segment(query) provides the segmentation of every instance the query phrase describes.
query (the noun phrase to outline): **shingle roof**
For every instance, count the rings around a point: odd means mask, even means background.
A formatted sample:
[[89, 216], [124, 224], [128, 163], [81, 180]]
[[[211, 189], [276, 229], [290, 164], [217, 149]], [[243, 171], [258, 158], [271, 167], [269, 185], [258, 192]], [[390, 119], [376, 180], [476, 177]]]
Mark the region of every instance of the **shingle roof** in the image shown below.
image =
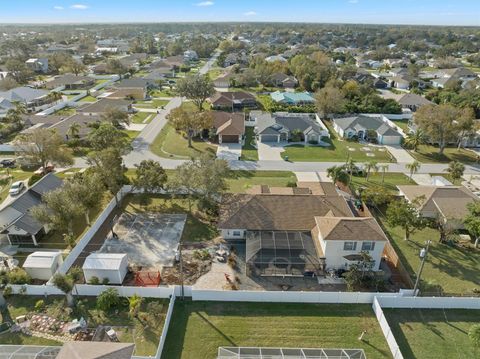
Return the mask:
[[17, 101], [30, 102], [36, 99], [46, 96], [49, 92], [45, 90], [35, 89], [28, 87], [18, 87], [8, 91], [0, 92], [0, 96], [10, 101]]
[[422, 96], [415, 94], [408, 93], [403, 95], [400, 99], [398, 99], [399, 104], [405, 106], [419, 106], [433, 103]]
[[133, 104], [131, 100], [118, 99], [102, 99], [94, 103], [87, 105], [81, 108], [77, 108], [77, 112], [96, 113], [104, 112], [111, 108], [119, 108]]
[[273, 195], [262, 195], [232, 194], [230, 195], [225, 195], [221, 204], [219, 227], [226, 229], [271, 230], [291, 230], [310, 231], [315, 225], [315, 217], [328, 215], [341, 216], [343, 217], [352, 216], [352, 213], [343, 197], [337, 196]]
[[315, 220], [320, 233], [323, 240], [364, 241], [387, 241], [388, 239], [377, 222], [373, 217], [315, 217]]
[[66, 74], [57, 77], [51, 81], [46, 82], [45, 86], [50, 89], [69, 84], [83, 84], [90, 83], [96, 81], [92, 78], [87, 76], [77, 76], [73, 74]]
[[359, 116], [336, 118], [333, 120], [338, 126], [344, 130], [351, 128], [358, 130], [364, 128], [368, 130], [375, 130], [378, 134], [382, 135], [395, 136], [401, 136], [401, 134], [397, 131], [384, 122], [381, 117], [377, 116], [369, 116], [359, 115]]

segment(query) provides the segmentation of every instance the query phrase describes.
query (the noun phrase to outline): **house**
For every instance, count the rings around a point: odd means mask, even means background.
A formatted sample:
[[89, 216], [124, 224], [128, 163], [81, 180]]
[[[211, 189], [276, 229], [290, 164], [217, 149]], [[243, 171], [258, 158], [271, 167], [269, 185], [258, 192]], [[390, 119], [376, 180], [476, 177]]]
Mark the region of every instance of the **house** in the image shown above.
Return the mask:
[[0, 225], [1, 233], [7, 236], [8, 241], [12, 245], [29, 245], [38, 246], [38, 243], [50, 229], [48, 227], [40, 223], [30, 214], [30, 208], [42, 204], [42, 196], [46, 193], [62, 186], [63, 181], [51, 173], [42, 178], [27, 190], [22, 193], [14, 200], [0, 211]]
[[95, 79], [91, 77], [85, 76], [79, 76], [71, 74], [66, 74], [64, 75], [56, 76], [54, 79], [45, 83], [45, 87], [50, 90], [55, 89], [60, 87], [64, 90], [83, 90], [91, 88], [95, 85]]
[[[300, 113], [287, 113], [279, 112], [271, 114], [256, 111], [250, 114], [250, 119], [255, 121], [255, 134], [259, 142], [265, 143], [272, 142], [292, 141], [316, 144], [320, 142], [322, 137], [329, 137], [328, 130], [316, 114]], [[297, 131], [299, 135], [297, 139], [295, 136]]]
[[63, 262], [62, 252], [52, 252], [38, 251], [32, 253], [28, 255], [22, 267], [33, 279], [38, 279], [48, 281], [55, 274], [57, 270]]
[[64, 343], [55, 359], [131, 359], [135, 348], [135, 345], [131, 343], [122, 343], [103, 341], [72, 341]]
[[25, 65], [31, 70], [37, 73], [47, 73], [49, 68], [48, 67], [48, 59], [46, 58], [31, 58], [27, 60], [26, 59]]
[[197, 52], [193, 50], [186, 50], [185, 52], [184, 50], [183, 56], [184, 60], [188, 62], [197, 61], [199, 58]]
[[388, 82], [384, 80], [379, 78], [375, 78], [373, 81], [373, 86], [377, 89], [385, 89], [389, 87], [389, 83]]
[[290, 76], [282, 73], [274, 73], [276, 74], [272, 75], [271, 80], [274, 86], [278, 87], [289, 88], [294, 88], [298, 85], [298, 81], [294, 76]]
[[435, 78], [431, 80], [432, 86], [436, 88], [443, 88], [454, 85], [458, 83], [463, 87], [470, 81], [471, 81], [479, 77], [474, 72], [469, 69], [462, 67], [456, 67], [458, 68], [447, 69], [443, 69], [434, 74]]
[[286, 63], [287, 61], [287, 59], [280, 55], [272, 55], [274, 56], [269, 56], [265, 58], [265, 61], [270, 63], [275, 62], [279, 62]]
[[81, 113], [89, 115], [100, 115], [106, 112], [111, 109], [116, 109], [124, 112], [131, 113], [133, 112], [132, 103], [134, 103], [130, 100], [122, 99], [113, 99], [103, 98], [96, 102], [91, 104], [87, 104], [84, 106], [77, 108], [77, 113]]
[[101, 116], [97, 115], [93, 115], [75, 114], [75, 115], [65, 118], [60, 121], [58, 121], [47, 128], [55, 129], [60, 136], [66, 141], [71, 139], [69, 132], [70, 132], [70, 128], [74, 123], [79, 124], [79, 127], [77, 136], [80, 138], [84, 138], [88, 136], [92, 129], [91, 125], [102, 122]]
[[14, 103], [13, 103], [7, 99], [2, 97], [0, 97], [0, 118], [5, 116], [10, 109], [14, 109], [15, 107]]
[[400, 104], [402, 108], [407, 108], [413, 112], [417, 111], [421, 106], [426, 105], [432, 104], [433, 103], [422, 96], [416, 94], [408, 93], [407, 93], [396, 101]]
[[106, 63], [101, 63], [91, 67], [92, 72], [95, 74], [100, 75], [107, 74], [111, 71], [110, 70]]
[[115, 84], [115, 88], [118, 89], [114, 94], [107, 96], [110, 98], [131, 98], [139, 100], [143, 100], [148, 98], [148, 92], [150, 88], [157, 87], [153, 81], [143, 78], [129, 78], [121, 81]]
[[409, 202], [413, 202], [417, 199], [421, 199], [417, 208], [420, 215], [426, 218], [436, 219], [440, 219], [451, 228], [458, 229], [463, 229], [463, 220], [468, 213], [467, 204], [480, 200], [477, 196], [464, 186], [450, 186], [407, 185], [403, 186], [397, 186], [400, 192], [400, 195], [405, 197]]
[[[302, 276], [306, 272], [323, 273], [327, 270], [348, 269], [350, 265], [358, 263], [361, 252], [367, 252], [372, 256], [374, 270], [379, 270], [383, 249], [388, 240], [373, 217], [355, 217], [345, 199], [339, 195], [271, 194], [230, 194], [223, 197], [220, 209], [219, 227], [222, 237], [227, 240], [246, 240], [247, 265], [259, 274], [268, 275]], [[277, 264], [290, 263], [287, 267]]]
[[230, 86], [231, 81], [233, 77], [234, 76], [230, 73], [225, 73], [216, 78], [213, 82], [214, 83], [214, 87], [218, 89], [228, 89]]
[[101, 283], [107, 278], [109, 284], [121, 284], [123, 281], [127, 272], [128, 262], [127, 254], [123, 253], [92, 253], [87, 256], [82, 267], [86, 283], [89, 282], [95, 277], [99, 279]]
[[7, 100], [12, 103], [16, 102], [20, 102], [24, 104], [29, 108], [33, 108], [37, 106], [41, 106], [46, 104], [50, 101], [48, 97], [49, 92], [45, 90], [38, 89], [34, 89], [29, 87], [23, 86], [24, 87], [19, 87], [6, 91], [0, 93], [0, 98]]
[[249, 93], [242, 91], [236, 91], [234, 92], [216, 92], [213, 96], [208, 99], [211, 104], [213, 109], [228, 109], [232, 110], [236, 109], [253, 108], [257, 106], [257, 104], [255, 96]]
[[389, 124], [389, 120], [384, 115], [378, 115], [363, 114], [355, 116], [336, 118], [332, 119], [334, 129], [342, 138], [351, 138], [355, 136], [361, 140], [375, 140], [377, 144], [390, 145], [396, 145], [401, 144], [403, 138], [402, 134]]
[[97, 50], [110, 48], [111, 49], [116, 49], [116, 52], [122, 53], [126, 53], [129, 49], [130, 48], [129, 44], [127, 40], [115, 39], [103, 39], [97, 41], [96, 46]]
[[213, 111], [213, 125], [219, 144], [226, 143], [242, 143], [245, 132], [245, 115], [241, 113], [232, 113], [220, 111]]
[[148, 54], [144, 53], [134, 53], [123, 57], [119, 59], [120, 63], [127, 68], [133, 68], [138, 69], [140, 68], [140, 64], [148, 58]]
[[312, 95], [308, 92], [283, 92], [277, 91], [270, 94], [270, 96], [275, 102], [287, 105], [297, 106], [314, 104], [315, 100]]

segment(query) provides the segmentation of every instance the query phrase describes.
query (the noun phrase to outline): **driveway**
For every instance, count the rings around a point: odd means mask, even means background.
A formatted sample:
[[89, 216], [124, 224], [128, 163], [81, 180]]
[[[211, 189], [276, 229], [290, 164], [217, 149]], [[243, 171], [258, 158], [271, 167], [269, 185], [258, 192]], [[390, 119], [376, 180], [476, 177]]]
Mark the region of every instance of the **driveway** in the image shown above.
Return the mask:
[[264, 143], [258, 142], [257, 144], [258, 148], [258, 152], [259, 160], [262, 161], [281, 161], [282, 159], [281, 154], [284, 150], [284, 143]]
[[295, 174], [297, 178], [297, 182], [318, 182], [321, 180], [320, 179], [316, 172], [295, 172]]
[[241, 154], [242, 147], [241, 144], [237, 143], [224, 143], [218, 145], [216, 154], [218, 159], [223, 159], [228, 161], [233, 160], [237, 160], [240, 158]]
[[399, 145], [387, 145], [385, 146], [397, 161], [397, 163], [411, 163], [415, 160], [404, 148]]

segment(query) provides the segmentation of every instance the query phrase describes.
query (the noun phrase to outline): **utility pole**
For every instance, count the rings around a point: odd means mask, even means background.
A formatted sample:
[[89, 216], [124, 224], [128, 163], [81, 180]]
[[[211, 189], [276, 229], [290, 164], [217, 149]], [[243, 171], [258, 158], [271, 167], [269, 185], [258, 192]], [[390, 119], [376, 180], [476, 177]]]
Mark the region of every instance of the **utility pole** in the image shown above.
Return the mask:
[[415, 298], [417, 296], [417, 292], [421, 277], [421, 276], [424, 266], [428, 252], [429, 246], [431, 242], [429, 239], [427, 242], [426, 240], [426, 247], [421, 249], [419, 256], [420, 256], [421, 260], [421, 262], [414, 288], [414, 294]]
[[183, 267], [182, 248], [182, 244], [180, 240], [179, 247], [179, 263], [181, 287], [181, 300], [184, 301], [184, 282]]

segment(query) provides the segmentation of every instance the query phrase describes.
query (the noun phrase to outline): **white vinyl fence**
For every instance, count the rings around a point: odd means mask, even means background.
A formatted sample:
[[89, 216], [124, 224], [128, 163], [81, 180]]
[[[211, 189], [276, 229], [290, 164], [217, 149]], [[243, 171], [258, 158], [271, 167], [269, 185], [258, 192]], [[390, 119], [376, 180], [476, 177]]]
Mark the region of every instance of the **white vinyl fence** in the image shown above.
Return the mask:
[[372, 308], [375, 314], [377, 319], [391, 352], [394, 359], [403, 359], [403, 356], [397, 343], [393, 333], [384, 314], [381, 306], [376, 298], [374, 298]]
[[409, 297], [391, 296], [387, 297], [382, 294], [376, 298], [378, 302], [383, 308], [412, 308], [435, 309], [475, 309], [480, 310], [480, 297]]

